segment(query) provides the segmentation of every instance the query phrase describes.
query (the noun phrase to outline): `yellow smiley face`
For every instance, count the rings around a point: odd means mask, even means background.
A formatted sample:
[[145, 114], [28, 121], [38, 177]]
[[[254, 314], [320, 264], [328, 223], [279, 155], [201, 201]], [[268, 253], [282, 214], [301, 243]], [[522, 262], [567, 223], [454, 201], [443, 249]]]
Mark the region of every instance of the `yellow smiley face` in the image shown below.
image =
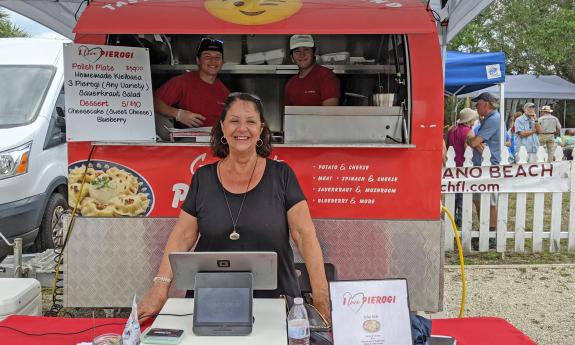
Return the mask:
[[302, 6], [302, 0], [210, 0], [206, 0], [204, 4], [207, 11], [214, 16], [222, 20], [236, 24], [247, 25], [260, 25], [272, 23], [288, 18], [299, 11]]

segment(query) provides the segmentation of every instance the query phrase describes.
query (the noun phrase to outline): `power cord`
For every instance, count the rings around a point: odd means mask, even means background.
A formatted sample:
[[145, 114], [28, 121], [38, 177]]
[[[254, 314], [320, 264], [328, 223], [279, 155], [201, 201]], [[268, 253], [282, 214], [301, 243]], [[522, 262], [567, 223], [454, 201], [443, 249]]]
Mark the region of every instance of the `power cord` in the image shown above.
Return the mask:
[[453, 217], [449, 210], [445, 206], [441, 206], [442, 211], [446, 213], [451, 222], [455, 237], [458, 250], [460, 266], [461, 267], [462, 287], [461, 300], [460, 309], [458, 317], [462, 318], [464, 314], [464, 309], [466, 301], [466, 282], [465, 267], [462, 247], [457, 228]]
[[82, 192], [85, 186], [86, 178], [86, 174], [94, 151], [97, 146], [95, 145], [91, 147], [82, 177], [82, 180], [79, 193], [78, 194], [67, 229], [65, 238], [61, 248], [55, 248], [54, 252], [57, 254], [54, 259], [55, 265], [56, 263], [54, 281], [52, 291], [52, 304], [49, 310], [45, 314], [45, 316], [54, 317], [58, 316], [63, 306], [63, 296], [64, 294], [63, 279], [60, 275], [60, 267], [63, 260], [63, 253], [71, 235], [74, 221], [76, 216], [78, 207], [80, 203]]
[[[36, 333], [31, 333], [24, 331], [18, 329], [13, 327], [0, 325], [0, 328], [11, 330], [18, 333], [28, 336], [60, 336], [75, 335], [79, 334], [99, 328], [107, 326], [125, 325], [125, 322], [110, 322], [108, 323], [100, 324], [92, 326], [88, 328], [73, 332], [58, 332]], [[163, 316], [178, 316], [176, 317], [192, 316], [194, 313], [184, 314], [163, 314], [159, 313], [161, 314], [156, 314], [142, 315], [139, 319], [150, 317]]]

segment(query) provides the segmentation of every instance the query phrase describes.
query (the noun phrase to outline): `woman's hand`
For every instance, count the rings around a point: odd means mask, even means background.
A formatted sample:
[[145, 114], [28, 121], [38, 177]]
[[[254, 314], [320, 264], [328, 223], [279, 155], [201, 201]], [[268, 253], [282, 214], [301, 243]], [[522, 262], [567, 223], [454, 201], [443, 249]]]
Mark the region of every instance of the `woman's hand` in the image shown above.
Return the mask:
[[143, 322], [149, 318], [154, 316], [159, 313], [168, 298], [169, 285], [164, 283], [159, 282], [154, 284], [138, 305], [138, 317], [140, 322]]
[[327, 298], [314, 298], [313, 300], [313, 304], [314, 306], [328, 322], [328, 324], [331, 324], [331, 317], [329, 299]]

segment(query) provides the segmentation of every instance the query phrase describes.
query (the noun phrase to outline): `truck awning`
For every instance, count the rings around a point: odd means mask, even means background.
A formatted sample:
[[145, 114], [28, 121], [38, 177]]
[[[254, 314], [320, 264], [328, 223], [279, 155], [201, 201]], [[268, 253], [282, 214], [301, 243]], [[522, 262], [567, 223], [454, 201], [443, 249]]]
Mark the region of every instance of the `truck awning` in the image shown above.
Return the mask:
[[291, 34], [298, 33], [321, 34], [381, 34], [436, 33], [436, 27], [433, 18], [423, 2], [419, 0], [368, 0], [242, 0], [197, 0], [193, 1], [177, 0], [126, 0], [122, 1], [100, 0], [92, 0], [82, 14], [74, 30], [78, 34], [206, 34]]

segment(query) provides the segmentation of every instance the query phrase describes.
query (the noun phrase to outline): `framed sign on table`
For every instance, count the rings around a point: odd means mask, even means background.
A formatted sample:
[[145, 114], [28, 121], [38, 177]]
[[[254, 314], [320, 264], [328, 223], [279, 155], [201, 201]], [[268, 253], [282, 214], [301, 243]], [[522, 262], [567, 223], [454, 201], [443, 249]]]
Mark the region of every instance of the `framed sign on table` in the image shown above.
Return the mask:
[[406, 279], [386, 279], [380, 280], [336, 281], [329, 283], [332, 317], [333, 337], [334, 345], [411, 345], [412, 341], [407, 283]]

